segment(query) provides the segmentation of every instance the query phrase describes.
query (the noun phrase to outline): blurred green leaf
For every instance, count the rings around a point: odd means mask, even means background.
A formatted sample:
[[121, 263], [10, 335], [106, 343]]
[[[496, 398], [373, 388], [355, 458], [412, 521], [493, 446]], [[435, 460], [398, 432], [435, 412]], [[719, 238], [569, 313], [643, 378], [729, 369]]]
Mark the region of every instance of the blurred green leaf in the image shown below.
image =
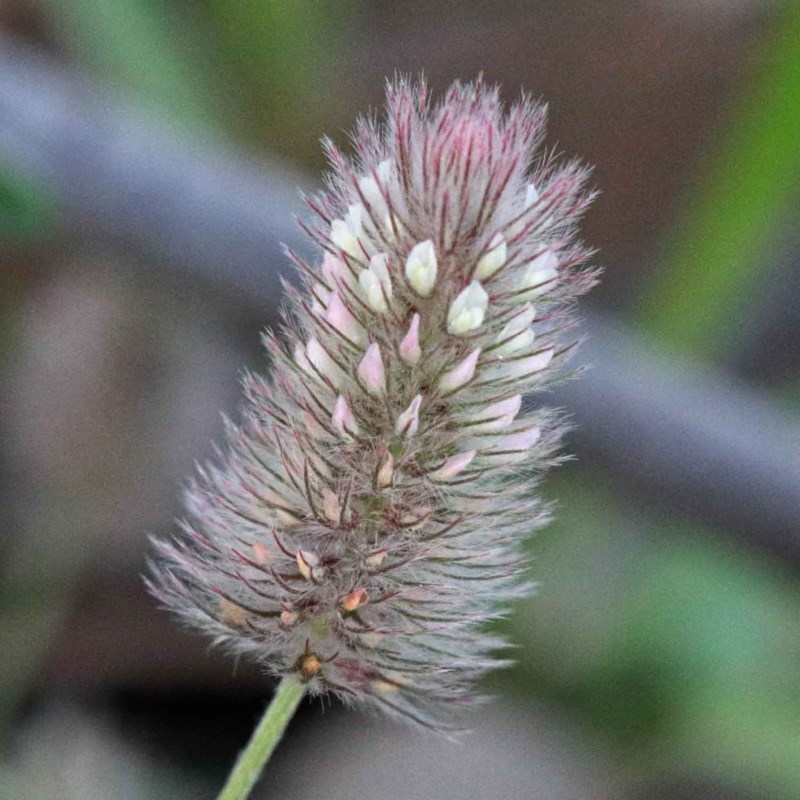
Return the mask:
[[791, 791], [773, 794], [777, 798], [799, 797], [800, 693], [796, 664], [800, 663], [800, 594], [793, 574], [784, 574], [777, 562], [740, 549], [696, 523], [652, 517], [646, 508], [621, 504], [593, 473], [573, 471], [568, 481], [560, 477], [547, 490], [560, 498], [554, 523], [531, 542], [534, 578], [542, 580], [538, 597], [520, 604], [510, 622], [518, 665], [511, 674], [512, 689], [520, 694], [540, 697], [547, 693], [586, 718], [621, 748], [637, 774], [657, 780], [660, 774], [690, 774], [740, 786], [788, 786]]
[[322, 3], [317, 0], [268, 0], [246, 3], [238, 0], [205, 0], [210, 23], [218, 34], [218, 46], [224, 60], [240, 78], [230, 89], [235, 93], [255, 136], [262, 141], [302, 160], [322, 164], [318, 141], [321, 130], [349, 122], [350, 110], [342, 107], [343, 88], [336, 80], [338, 59], [347, 52], [348, 42], [343, 38], [355, 0], [338, 0]]
[[0, 163], [0, 237], [7, 241], [28, 240], [45, 236], [50, 231], [53, 221], [53, 208], [50, 200], [42, 188], [32, 183], [11, 168]]
[[697, 182], [695, 191], [687, 199], [667, 243], [663, 278], [646, 291], [641, 319], [645, 327], [667, 342], [699, 354], [708, 354], [726, 343], [726, 332], [733, 330], [738, 321], [738, 309], [770, 274], [770, 265], [763, 261], [769, 254], [769, 244], [791, 199], [797, 196], [800, 159], [800, 3], [794, 0], [786, 5], [760, 46], [757, 73], [746, 87], [733, 112], [728, 129], [722, 132], [707, 173]]
[[207, 59], [200, 40], [191, 36], [191, 21], [186, 15], [179, 17], [169, 3], [138, 0], [36, 0], [47, 11], [57, 37], [68, 45], [79, 60], [87, 64], [105, 79], [136, 92], [143, 101], [171, 122], [209, 130], [216, 130], [218, 120], [205, 84]]

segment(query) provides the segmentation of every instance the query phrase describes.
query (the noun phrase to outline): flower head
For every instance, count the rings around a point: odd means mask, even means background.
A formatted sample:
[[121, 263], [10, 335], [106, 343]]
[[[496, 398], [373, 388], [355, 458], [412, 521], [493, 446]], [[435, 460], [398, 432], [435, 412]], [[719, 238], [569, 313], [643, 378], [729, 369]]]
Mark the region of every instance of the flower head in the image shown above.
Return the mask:
[[525, 98], [505, 112], [495, 89], [480, 83], [454, 85], [439, 104], [430, 105], [424, 85], [402, 81], [389, 85], [385, 122], [361, 121], [355, 134], [355, 157], [347, 158], [329, 143], [330, 191], [309, 201], [318, 221], [309, 229], [321, 249], [317, 261], [301, 265], [306, 291], [291, 293], [286, 341], [266, 335], [274, 366], [270, 379], [248, 378], [245, 421], [228, 432], [229, 447], [218, 463], [203, 469], [189, 491], [182, 536], [163, 543], [150, 585], [157, 596], [192, 624], [239, 652], [252, 654], [276, 677], [294, 673], [314, 692], [334, 692], [346, 699], [371, 703], [435, 728], [446, 713], [475, 699], [474, 680], [501, 662], [496, 654], [503, 642], [483, 629], [483, 623], [504, 613], [510, 601], [528, 592], [520, 543], [547, 517], [533, 478], [550, 462], [560, 434], [559, 416], [542, 408], [522, 413], [522, 399], [559, 376], [569, 346], [557, 338], [567, 327], [566, 307], [595, 281], [594, 272], [580, 268], [588, 253], [573, 240], [576, 220], [590, 199], [581, 189], [587, 173], [575, 163], [560, 167], [538, 151], [545, 120], [545, 110]]

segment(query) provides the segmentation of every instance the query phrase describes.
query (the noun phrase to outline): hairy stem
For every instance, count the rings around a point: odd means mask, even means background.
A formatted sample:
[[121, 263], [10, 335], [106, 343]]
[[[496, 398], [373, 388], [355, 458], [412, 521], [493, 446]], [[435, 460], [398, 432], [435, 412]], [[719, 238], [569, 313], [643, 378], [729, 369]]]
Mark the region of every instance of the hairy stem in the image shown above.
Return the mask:
[[292, 676], [283, 678], [279, 685], [273, 698], [245, 748], [240, 754], [231, 772], [225, 785], [218, 796], [218, 800], [243, 800], [248, 797], [275, 748], [283, 735], [305, 692], [305, 686]]

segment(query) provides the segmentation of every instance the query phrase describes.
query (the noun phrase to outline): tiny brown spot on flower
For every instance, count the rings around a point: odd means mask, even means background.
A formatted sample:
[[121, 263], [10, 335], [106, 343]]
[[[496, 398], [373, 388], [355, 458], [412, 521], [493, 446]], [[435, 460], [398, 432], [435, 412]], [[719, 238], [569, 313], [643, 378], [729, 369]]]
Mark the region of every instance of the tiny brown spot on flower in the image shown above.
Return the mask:
[[304, 678], [309, 679], [315, 676], [320, 670], [322, 665], [320, 659], [312, 653], [302, 656], [299, 663], [299, 670]]
[[258, 542], [252, 545], [253, 559], [257, 565], [264, 566], [270, 561], [270, 556], [268, 548], [263, 543]]
[[352, 612], [365, 605], [369, 602], [369, 597], [367, 591], [362, 588], [354, 591], [347, 595], [340, 603], [340, 608], [346, 612]]
[[399, 691], [398, 686], [387, 681], [378, 679], [371, 682], [370, 686], [373, 693], [377, 695], [386, 695], [393, 694]]
[[280, 621], [284, 626], [288, 627], [295, 624], [298, 621], [299, 617], [298, 613], [290, 608], [288, 607], [283, 609], [280, 615]]
[[241, 607], [223, 597], [219, 602], [219, 612], [225, 622], [232, 625], [239, 627], [243, 626], [246, 622], [247, 616], [245, 612]]

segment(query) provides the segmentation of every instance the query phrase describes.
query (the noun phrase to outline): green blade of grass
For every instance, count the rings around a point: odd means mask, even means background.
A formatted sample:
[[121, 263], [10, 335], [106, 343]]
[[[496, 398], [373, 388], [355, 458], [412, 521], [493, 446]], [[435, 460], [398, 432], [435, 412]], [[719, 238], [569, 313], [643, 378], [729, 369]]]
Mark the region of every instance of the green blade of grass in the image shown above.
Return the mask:
[[700, 355], [712, 354], [736, 323], [737, 304], [758, 290], [758, 286], [769, 273], [769, 264], [762, 263], [767, 247], [792, 196], [797, 194], [800, 169], [800, 2], [789, 3], [761, 44], [759, 69], [740, 99], [727, 133], [721, 139], [706, 175], [687, 202], [667, 243], [663, 276], [644, 298], [641, 317], [644, 327], [667, 343]]

